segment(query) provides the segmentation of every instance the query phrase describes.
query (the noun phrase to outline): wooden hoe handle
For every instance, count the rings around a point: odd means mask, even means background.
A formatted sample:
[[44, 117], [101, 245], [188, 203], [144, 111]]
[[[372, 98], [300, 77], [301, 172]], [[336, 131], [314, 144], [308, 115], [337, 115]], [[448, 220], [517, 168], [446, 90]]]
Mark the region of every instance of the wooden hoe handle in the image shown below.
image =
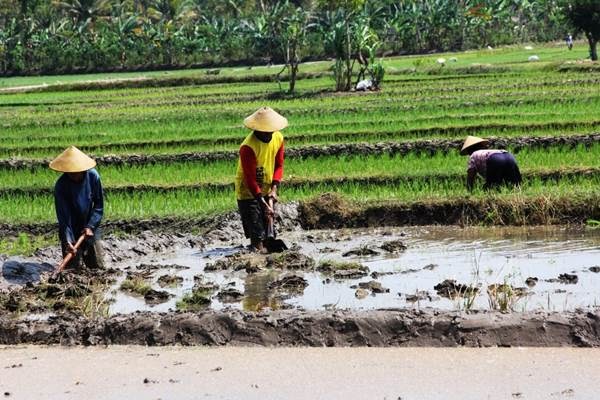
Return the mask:
[[[66, 266], [71, 260], [74, 256], [73, 253], [68, 253], [64, 258], [60, 264], [58, 266], [55, 272], [55, 274], [57, 274], [63, 271]], [[75, 250], [79, 250], [78, 249], [81, 245], [85, 239], [85, 234], [82, 234], [77, 241], [74, 246]]]

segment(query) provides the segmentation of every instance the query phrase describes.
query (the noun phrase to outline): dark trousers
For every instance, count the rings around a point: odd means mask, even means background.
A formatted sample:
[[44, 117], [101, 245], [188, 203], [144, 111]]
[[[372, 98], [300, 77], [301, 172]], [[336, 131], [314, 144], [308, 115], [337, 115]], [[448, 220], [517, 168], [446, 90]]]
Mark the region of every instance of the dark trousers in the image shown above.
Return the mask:
[[255, 243], [260, 241], [264, 241], [266, 237], [265, 226], [265, 212], [258, 200], [254, 199], [248, 200], [238, 200], [238, 207], [243, 226], [245, 237], [251, 239], [251, 241]]
[[511, 153], [505, 152], [507, 153], [499, 153], [491, 155], [488, 159], [486, 165], [486, 188], [491, 188], [503, 185], [519, 185], [522, 181], [522, 177], [515, 158]]
[[[82, 262], [89, 269], [104, 269], [103, 251], [100, 239], [89, 239], [84, 241], [78, 250], [76, 256], [67, 264], [66, 268], [76, 269], [81, 268]], [[63, 258], [68, 254], [68, 247], [64, 240], [61, 244]]]

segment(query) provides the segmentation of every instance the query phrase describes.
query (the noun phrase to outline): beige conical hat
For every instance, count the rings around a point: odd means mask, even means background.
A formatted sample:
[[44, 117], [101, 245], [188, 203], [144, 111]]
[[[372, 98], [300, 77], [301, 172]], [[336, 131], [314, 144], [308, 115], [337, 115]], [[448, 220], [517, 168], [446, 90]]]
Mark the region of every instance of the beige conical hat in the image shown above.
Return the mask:
[[288, 126], [288, 122], [287, 119], [269, 107], [262, 107], [244, 120], [244, 125], [251, 130], [265, 132], [273, 132], [281, 130]]
[[70, 173], [86, 171], [96, 166], [96, 161], [85, 154], [74, 146], [70, 146], [61, 154], [52, 161], [50, 162], [49, 167], [54, 170], [60, 172], [68, 172]]
[[460, 152], [461, 155], [466, 155], [467, 153], [466, 151], [472, 146], [482, 143], [486, 144], [490, 144], [488, 140], [473, 136], [467, 136], [467, 137]]

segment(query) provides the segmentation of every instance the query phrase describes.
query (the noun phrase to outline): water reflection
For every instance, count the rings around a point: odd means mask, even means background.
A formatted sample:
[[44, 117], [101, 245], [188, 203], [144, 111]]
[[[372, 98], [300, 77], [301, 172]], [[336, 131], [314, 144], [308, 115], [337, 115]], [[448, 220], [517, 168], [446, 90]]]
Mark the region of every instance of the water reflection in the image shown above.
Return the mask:
[[274, 271], [266, 271], [268, 272], [248, 275], [245, 279], [245, 296], [242, 302], [242, 308], [246, 311], [260, 311], [266, 308], [270, 308], [272, 310], [277, 310], [281, 308], [282, 300], [275, 289], [269, 289], [272, 283], [276, 281], [279, 274]]

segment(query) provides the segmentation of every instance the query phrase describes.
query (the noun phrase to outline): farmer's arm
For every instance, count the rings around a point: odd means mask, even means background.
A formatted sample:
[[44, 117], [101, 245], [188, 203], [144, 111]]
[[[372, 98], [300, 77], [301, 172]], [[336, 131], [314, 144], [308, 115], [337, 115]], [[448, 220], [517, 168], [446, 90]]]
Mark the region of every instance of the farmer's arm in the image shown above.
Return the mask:
[[59, 231], [62, 237], [70, 244], [74, 243], [74, 237], [71, 226], [71, 214], [69, 209], [67, 200], [65, 195], [64, 190], [60, 185], [56, 185], [54, 194], [55, 200], [55, 206], [57, 218], [59, 226]]
[[241, 146], [239, 154], [245, 181], [246, 185], [255, 198], [257, 198], [261, 195], [262, 191], [256, 179], [256, 168], [257, 164], [256, 157], [252, 149], [248, 146]]
[[103, 216], [103, 191], [101, 181], [99, 175], [93, 175], [93, 179], [91, 187], [92, 191], [92, 209], [91, 214], [86, 227], [94, 231], [97, 229], [100, 223]]
[[472, 191], [477, 173], [477, 168], [475, 160], [475, 158], [472, 154], [469, 158], [467, 172], [467, 180], [466, 184], [468, 191]]
[[284, 155], [284, 144], [282, 143], [276, 155], [275, 160], [275, 164], [273, 177], [271, 190], [269, 195], [277, 198], [277, 190], [280, 184], [283, 177]]
[[467, 183], [466, 183], [468, 191], [472, 191], [474, 184], [477, 172], [474, 170], [468, 170], [467, 173]]

